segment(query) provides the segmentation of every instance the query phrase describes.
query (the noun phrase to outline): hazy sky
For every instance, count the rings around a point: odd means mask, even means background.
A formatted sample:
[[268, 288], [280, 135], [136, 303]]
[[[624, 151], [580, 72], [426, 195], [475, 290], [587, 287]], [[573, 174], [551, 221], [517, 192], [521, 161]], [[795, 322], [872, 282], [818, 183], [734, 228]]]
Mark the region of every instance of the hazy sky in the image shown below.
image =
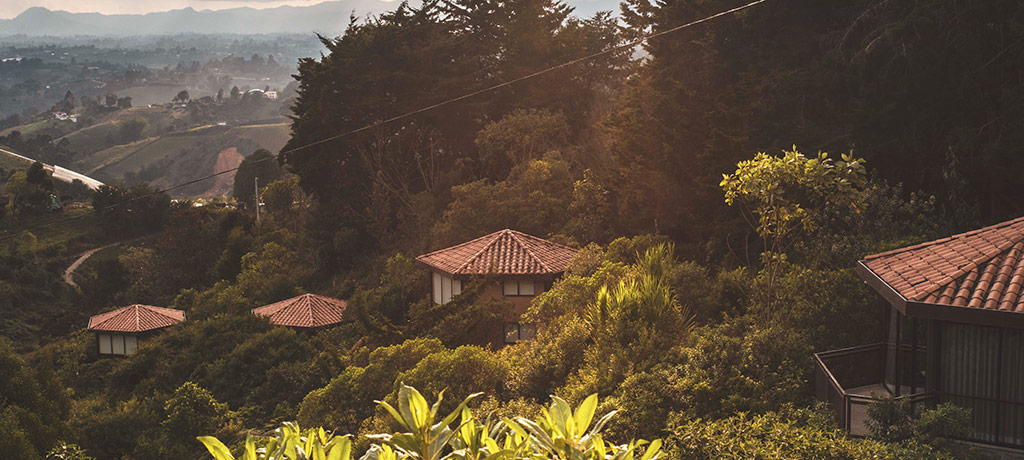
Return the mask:
[[62, 10], [74, 12], [97, 12], [109, 14], [125, 13], [123, 14], [143, 13], [191, 7], [197, 10], [206, 9], [221, 9], [245, 6], [260, 8], [274, 7], [284, 5], [308, 5], [318, 3], [325, 0], [0, 0], [0, 18], [10, 18], [16, 16], [28, 8], [35, 6], [40, 6], [53, 10]]

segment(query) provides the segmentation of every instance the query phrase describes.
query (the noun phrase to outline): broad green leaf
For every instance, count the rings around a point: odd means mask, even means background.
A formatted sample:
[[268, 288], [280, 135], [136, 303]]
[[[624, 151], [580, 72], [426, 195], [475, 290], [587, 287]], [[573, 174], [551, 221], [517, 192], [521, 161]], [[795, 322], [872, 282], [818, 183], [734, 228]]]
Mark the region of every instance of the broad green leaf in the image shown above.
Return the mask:
[[347, 437], [336, 437], [328, 455], [327, 460], [351, 460], [351, 440]]
[[247, 434], [246, 438], [245, 445], [243, 460], [257, 460], [257, 458], [255, 446], [255, 442], [251, 435]]
[[217, 460], [235, 460], [230, 451], [221, 441], [214, 437], [210, 436], [199, 436], [197, 438], [207, 449], [212, 456]]
[[598, 402], [597, 394], [596, 393], [589, 396], [580, 404], [575, 413], [575, 422], [577, 429], [576, 433], [582, 434], [587, 432], [594, 415]]

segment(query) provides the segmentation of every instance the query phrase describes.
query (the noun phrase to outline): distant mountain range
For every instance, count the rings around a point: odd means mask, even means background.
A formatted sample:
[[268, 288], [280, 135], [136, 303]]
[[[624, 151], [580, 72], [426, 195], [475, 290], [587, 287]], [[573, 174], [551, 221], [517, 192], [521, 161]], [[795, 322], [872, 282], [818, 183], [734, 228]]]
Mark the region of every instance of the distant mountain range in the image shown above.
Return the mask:
[[[0, 19], [0, 36], [18, 35], [37, 36], [69, 36], [80, 35], [109, 36], [199, 34], [231, 34], [320, 33], [336, 35], [344, 31], [352, 14], [362, 17], [387, 11], [398, 6], [398, 1], [364, 0], [339, 0], [325, 2], [309, 6], [285, 6], [263, 9], [256, 9], [247, 7], [219, 10], [195, 10], [191, 8], [144, 14], [128, 14], [72, 13], [64, 11], [54, 11], [41, 7], [31, 7], [13, 19]], [[599, 10], [618, 10], [618, 0], [579, 0], [567, 2], [576, 8], [576, 16], [588, 16]]]

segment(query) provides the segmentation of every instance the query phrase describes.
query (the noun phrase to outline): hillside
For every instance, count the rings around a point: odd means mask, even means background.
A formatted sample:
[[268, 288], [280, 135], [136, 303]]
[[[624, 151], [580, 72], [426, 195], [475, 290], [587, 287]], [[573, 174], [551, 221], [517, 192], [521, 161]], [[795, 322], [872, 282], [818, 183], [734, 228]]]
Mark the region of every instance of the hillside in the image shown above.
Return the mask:
[[[210, 174], [225, 169], [236, 167], [244, 157], [261, 148], [273, 151], [279, 151], [288, 140], [290, 126], [286, 123], [233, 126], [209, 126], [196, 128], [185, 132], [149, 138], [129, 144], [104, 149], [81, 161], [82, 169], [105, 182], [131, 181], [145, 181], [158, 188], [164, 188]], [[196, 196], [211, 197], [230, 192], [232, 173], [220, 177], [218, 181], [201, 183], [174, 191], [174, 196], [191, 197]]]
[[[12, 19], [0, 19], [0, 35], [53, 36], [114, 36], [198, 34], [232, 34], [321, 33], [329, 36], [342, 34], [348, 25], [350, 16], [364, 17], [379, 14], [394, 8], [396, 4], [383, 0], [340, 0], [324, 2], [307, 6], [282, 6], [274, 8], [258, 9], [246, 7], [220, 10], [197, 10], [189, 8], [144, 14], [123, 14], [73, 13], [33, 6]], [[578, 17], [589, 17], [599, 11], [618, 12], [618, 2], [606, 0], [580, 0], [567, 3], [573, 7]]]

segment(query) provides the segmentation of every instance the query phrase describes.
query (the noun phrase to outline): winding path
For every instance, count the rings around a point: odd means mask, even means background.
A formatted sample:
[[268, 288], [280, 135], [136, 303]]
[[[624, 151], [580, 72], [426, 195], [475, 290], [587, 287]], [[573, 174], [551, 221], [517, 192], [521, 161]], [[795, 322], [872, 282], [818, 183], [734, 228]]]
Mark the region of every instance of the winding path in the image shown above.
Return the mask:
[[95, 253], [101, 250], [121, 244], [121, 242], [116, 242], [110, 244], [88, 250], [81, 254], [79, 256], [64, 272], [63, 277], [64, 282], [74, 287], [79, 287], [73, 280], [73, 272], [86, 260]]

